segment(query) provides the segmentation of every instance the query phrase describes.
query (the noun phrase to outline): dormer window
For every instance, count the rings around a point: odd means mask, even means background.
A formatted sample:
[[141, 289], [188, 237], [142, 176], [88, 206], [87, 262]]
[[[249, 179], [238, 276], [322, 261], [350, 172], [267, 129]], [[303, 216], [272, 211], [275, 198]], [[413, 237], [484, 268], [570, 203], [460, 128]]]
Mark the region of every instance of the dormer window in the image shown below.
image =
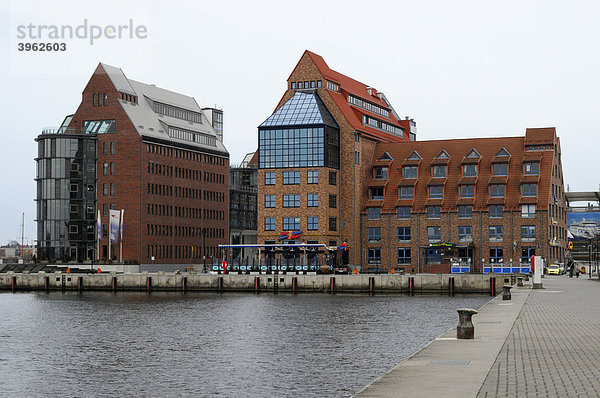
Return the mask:
[[441, 185], [431, 185], [433, 186], [429, 186], [429, 198], [432, 199], [443, 199], [443, 186]]
[[466, 158], [471, 158], [469, 159], [476, 158], [480, 158], [481, 156], [477, 150], [473, 149], [467, 154]]
[[464, 164], [462, 167], [463, 177], [476, 177], [477, 175], [477, 165], [475, 164]]
[[[378, 161], [389, 161], [393, 160], [390, 154], [386, 151], [379, 157]], [[361, 136], [357, 134], [359, 137]]]
[[383, 188], [371, 188], [370, 191], [370, 199], [373, 200], [383, 200], [383, 195], [384, 193]]
[[291, 89], [295, 90], [296, 88], [296, 82], [291, 82]]
[[449, 159], [450, 157], [446, 150], [442, 150], [436, 157], [435, 159]]
[[536, 197], [537, 195], [537, 184], [533, 183], [529, 183], [531, 184], [522, 184], [522, 196], [527, 197]]
[[421, 160], [422, 158], [417, 151], [413, 151], [410, 156], [406, 159], [409, 160]]
[[386, 180], [388, 177], [388, 167], [375, 167], [374, 170], [374, 179], [381, 179]]
[[403, 177], [406, 179], [416, 179], [417, 177], [418, 167], [416, 166], [404, 166], [403, 169]]
[[492, 166], [492, 172], [493, 176], [507, 176], [508, 163], [494, 163]]
[[432, 169], [432, 177], [437, 178], [445, 178], [446, 176], [446, 166], [444, 165], [433, 165], [431, 171]]
[[539, 175], [539, 162], [528, 162], [523, 164], [523, 170], [525, 175]]
[[508, 157], [511, 155], [505, 147], [503, 147], [497, 152], [496, 156], [499, 157]]

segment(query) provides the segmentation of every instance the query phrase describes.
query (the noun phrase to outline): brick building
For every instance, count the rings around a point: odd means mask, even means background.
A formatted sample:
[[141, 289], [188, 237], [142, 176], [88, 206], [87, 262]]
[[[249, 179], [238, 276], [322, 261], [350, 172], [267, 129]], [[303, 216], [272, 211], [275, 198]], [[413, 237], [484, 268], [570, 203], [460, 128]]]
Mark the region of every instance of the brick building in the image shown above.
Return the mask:
[[258, 243], [275, 243], [284, 231], [302, 231], [301, 237], [294, 242], [317, 243], [335, 246], [348, 242], [348, 262], [359, 265], [362, 257], [360, 212], [363, 207], [362, 201], [371, 170], [370, 163], [377, 143], [390, 143], [415, 140], [416, 126], [413, 120], [401, 120], [383, 93], [331, 69], [319, 55], [306, 50], [287, 80], [287, 88], [273, 114], [259, 126], [258, 215]]
[[[96, 244], [95, 221], [97, 208], [102, 214], [102, 241], [99, 254], [101, 258], [108, 258], [107, 237], [109, 209], [124, 209], [123, 261], [178, 263], [197, 262], [216, 254], [218, 245], [228, 241], [229, 174], [229, 155], [222, 142], [222, 111], [212, 108], [200, 109], [194, 98], [128, 79], [120, 69], [100, 63], [82, 93], [82, 100], [75, 114], [68, 116], [59, 129], [44, 131], [38, 138], [37, 202], [38, 244], [40, 258], [75, 258], [81, 260], [94, 257]], [[114, 257], [119, 258], [118, 244], [111, 249]]]
[[364, 269], [387, 270], [391, 267], [400, 267], [412, 272], [449, 272], [452, 263], [470, 267], [471, 272], [482, 272], [488, 266], [529, 264], [530, 255], [540, 255], [552, 262], [563, 262], [567, 238], [565, 201], [562, 170], [560, 141], [554, 128], [527, 129], [524, 137], [464, 139], [376, 144], [369, 176], [364, 192], [361, 217], [363, 254], [362, 265]]

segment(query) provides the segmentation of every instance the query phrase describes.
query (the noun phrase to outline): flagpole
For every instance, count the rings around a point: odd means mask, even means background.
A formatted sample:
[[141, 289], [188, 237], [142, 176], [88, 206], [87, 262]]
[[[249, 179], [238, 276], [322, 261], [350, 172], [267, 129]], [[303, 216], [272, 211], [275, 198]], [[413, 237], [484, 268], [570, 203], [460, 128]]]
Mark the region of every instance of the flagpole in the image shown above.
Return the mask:
[[123, 220], [124, 213], [124, 209], [121, 209], [120, 226], [120, 247], [119, 251], [120, 255], [120, 262], [121, 264], [123, 260], [122, 257], [123, 244], [122, 246], [123, 240], [123, 226], [124, 218]]
[[101, 227], [100, 210], [98, 210], [97, 213], [97, 225], [96, 252], [96, 260], [98, 260], [99, 262], [100, 256], [100, 241]]

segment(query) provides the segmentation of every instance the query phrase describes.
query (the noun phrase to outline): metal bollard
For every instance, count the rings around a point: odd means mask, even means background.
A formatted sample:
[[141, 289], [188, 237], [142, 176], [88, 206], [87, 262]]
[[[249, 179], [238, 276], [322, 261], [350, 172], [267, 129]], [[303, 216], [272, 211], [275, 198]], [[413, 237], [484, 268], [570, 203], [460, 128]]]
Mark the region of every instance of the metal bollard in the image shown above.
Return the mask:
[[260, 292], [260, 277], [256, 276], [258, 277], [255, 277], [255, 292], [258, 293]]
[[147, 276], [146, 283], [146, 287], [147, 293], [150, 293], [152, 288], [152, 277], [148, 276]]
[[408, 281], [409, 295], [413, 296], [414, 294], [414, 277], [409, 277]]
[[496, 277], [490, 277], [489, 283], [490, 285], [490, 294], [493, 298], [496, 294], [496, 290], [495, 288], [496, 282]]
[[330, 293], [333, 294], [334, 294], [335, 290], [335, 277], [330, 277]]
[[478, 313], [478, 311], [474, 309], [466, 308], [462, 308], [457, 310], [459, 317], [459, 323], [457, 327], [457, 339], [474, 339], [474, 327], [472, 323], [472, 316]]
[[375, 281], [374, 277], [369, 277], [369, 294], [372, 295], [374, 294], [375, 285]]
[[517, 285], [518, 287], [522, 287], [524, 286], [523, 283], [523, 277], [518, 277], [517, 280]]
[[449, 296], [452, 297], [454, 296], [454, 282], [455, 278], [453, 277], [449, 277]]
[[511, 296], [510, 289], [513, 287], [509, 285], [503, 285], [503, 292], [502, 299], [505, 300], [511, 300]]

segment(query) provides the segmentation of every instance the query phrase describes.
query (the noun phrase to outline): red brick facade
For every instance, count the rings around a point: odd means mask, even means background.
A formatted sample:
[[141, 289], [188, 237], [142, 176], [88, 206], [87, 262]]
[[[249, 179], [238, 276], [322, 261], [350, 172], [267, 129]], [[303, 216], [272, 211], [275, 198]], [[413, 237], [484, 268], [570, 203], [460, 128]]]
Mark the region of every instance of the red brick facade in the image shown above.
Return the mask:
[[[103, 228], [107, 228], [108, 218], [105, 210], [111, 207], [124, 210], [123, 260], [144, 263], [156, 262], [161, 263], [180, 263], [201, 262], [205, 255], [207, 259], [218, 253], [218, 244], [228, 243], [228, 205], [229, 201], [228, 178], [229, 158], [227, 153], [206, 151], [174, 140], [162, 140], [141, 135], [124, 109], [124, 94], [118, 91], [103, 67], [99, 65], [82, 93], [82, 101], [68, 127], [82, 129], [84, 121], [97, 120], [115, 120], [116, 132], [108, 134], [98, 134], [97, 155], [97, 209], [101, 210]], [[107, 258], [108, 236], [103, 236], [100, 251], [100, 258]], [[93, 95], [102, 93], [102, 105], [94, 104]], [[118, 243], [112, 250], [113, 257], [119, 259]], [[130, 96], [127, 100], [137, 102], [146, 99]]]
[[[334, 169], [325, 167], [272, 169], [260, 168], [258, 174], [258, 242], [263, 243], [277, 239], [282, 231], [282, 217], [300, 217], [301, 228], [304, 232], [301, 241], [335, 245], [347, 242], [350, 264], [361, 264], [361, 232], [360, 213], [367, 180], [370, 172], [370, 162], [377, 142], [399, 142], [409, 139], [411, 121], [398, 119], [383, 95], [368, 86], [330, 69], [319, 55], [306, 51], [288, 78], [288, 88], [277, 106], [276, 110], [285, 104], [295, 93], [300, 86], [315, 90], [339, 126], [340, 138], [340, 169]], [[395, 127], [402, 134], [393, 134], [365, 123], [363, 117], [367, 116]], [[283, 185], [280, 174], [284, 171], [298, 171], [300, 175], [300, 185]], [[300, 208], [284, 208], [281, 203], [283, 194], [300, 194]], [[319, 216], [319, 229], [315, 231], [307, 231], [307, 216]], [[306, 184], [308, 170], [319, 170], [319, 184]], [[307, 194], [319, 194], [319, 207], [307, 207]], [[275, 217], [276, 223], [275, 231], [265, 231], [265, 217]], [[265, 185], [265, 173], [275, 171], [277, 178], [275, 185]], [[265, 208], [265, 195], [276, 195], [276, 208]], [[371, 108], [367, 109], [349, 102], [350, 96], [366, 102]], [[329, 195], [336, 195], [336, 207], [329, 207]], [[329, 172], [335, 173], [335, 185], [330, 183]], [[330, 218], [335, 218], [335, 231], [330, 228]], [[389, 114], [378, 113], [377, 109], [387, 110]]]
[[[368, 187], [363, 198], [362, 221], [362, 242], [365, 252], [362, 267], [388, 270], [392, 267], [400, 267], [412, 272], [449, 272], [452, 259], [471, 257], [471, 271], [480, 273], [493, 259], [497, 263], [518, 265], [524, 256], [523, 248], [535, 248], [535, 254], [543, 256], [551, 262], [563, 262], [567, 238], [566, 211], [562, 173], [560, 141], [557, 137], [554, 128], [528, 129], [524, 137], [428, 141], [376, 145]], [[428, 238], [428, 227], [438, 227], [441, 237], [433, 240]], [[401, 192], [405, 187], [414, 189], [412, 199], [401, 199]], [[459, 215], [459, 206], [472, 206], [472, 215]], [[380, 209], [380, 219], [369, 219], [369, 208]], [[476, 166], [476, 176], [466, 176], [465, 164]], [[445, 177], [436, 177], [433, 169], [437, 166], [445, 167]], [[398, 217], [399, 208], [410, 208], [410, 216], [406, 218]], [[387, 178], [375, 178], [375, 172], [382, 168], [387, 168]], [[494, 185], [504, 185], [504, 195], [493, 195]], [[502, 215], [494, 216], [490, 205], [502, 206]], [[417, 166], [417, 174], [414, 179], [404, 167]], [[538, 173], [523, 171], [532, 164], [538, 164]], [[440, 259], [428, 255], [428, 250], [440, 250]], [[531, 226], [534, 235], [523, 234], [522, 228]], [[410, 249], [410, 259], [405, 258], [403, 248]], [[405, 239], [407, 230], [403, 227], [410, 227], [410, 239]], [[442, 199], [431, 198], [440, 194], [436, 187], [440, 187]], [[474, 186], [473, 194], [466, 188], [461, 186]], [[435, 214], [433, 207], [439, 207], [440, 214]], [[372, 218], [376, 218], [377, 210], [372, 210]], [[380, 250], [380, 259], [372, 257]], [[535, 194], [529, 191], [534, 184]], [[501, 227], [502, 234], [498, 234], [497, 227]], [[458, 236], [462, 226], [463, 237]], [[392, 160], [380, 160], [383, 156]], [[428, 208], [433, 208], [429, 217]], [[399, 256], [399, 248], [404, 256]]]

